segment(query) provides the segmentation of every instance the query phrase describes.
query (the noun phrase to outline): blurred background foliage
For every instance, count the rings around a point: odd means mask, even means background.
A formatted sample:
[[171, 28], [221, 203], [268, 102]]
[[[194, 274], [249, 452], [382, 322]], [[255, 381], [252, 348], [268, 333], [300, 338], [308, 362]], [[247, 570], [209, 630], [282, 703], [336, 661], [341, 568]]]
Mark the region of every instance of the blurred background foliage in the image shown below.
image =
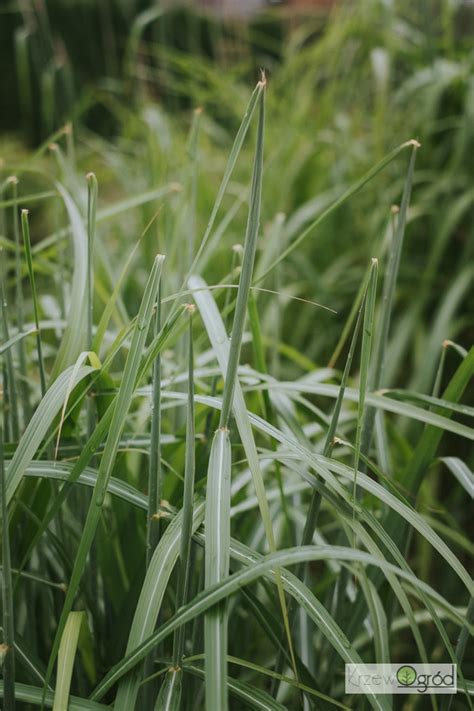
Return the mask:
[[[101, 200], [113, 200], [176, 180], [183, 187], [176, 199], [163, 207], [159, 240], [175, 245], [190, 233], [194, 243], [203, 232], [233, 138], [260, 67], [269, 75], [262, 251], [277, 229], [281, 246], [288, 244], [325, 205], [397, 144], [414, 137], [421, 142], [399, 287], [399, 312], [404, 314], [393, 331], [393, 346], [397, 351], [386, 384], [396, 383], [397, 371], [412, 371], [410, 385], [425, 391], [433, 377], [443, 338], [472, 341], [472, 314], [473, 176], [474, 91], [472, 33], [474, 13], [472, 3], [383, 1], [333, 3], [303, 14], [287, 7], [243, 18], [226, 18], [194, 8], [170, 7], [145, 2], [24, 0], [2, 7], [1, 42], [4, 71], [1, 153], [6, 176], [22, 154], [29, 161], [28, 146], [37, 146], [53, 137], [71, 153], [83, 173], [93, 166], [99, 177]], [[391, 207], [400, 197], [404, 170], [401, 158], [324, 224], [265, 286], [284, 282], [286, 292], [326, 304], [338, 311], [338, 317], [313, 309], [268, 298], [267, 309], [284, 311], [281, 328], [291, 329], [292, 338], [311, 360], [324, 363], [330, 356], [370, 255], [384, 256]], [[241, 241], [246, 209], [242, 209], [251, 163], [245, 156], [240, 160], [227, 200], [228, 224], [223, 225], [219, 243], [230, 270], [232, 244]], [[138, 236], [153, 213], [153, 204], [106, 224], [108, 247], [121, 253], [121, 240]], [[43, 152], [38, 160], [49, 172], [58, 161]], [[31, 173], [21, 178], [25, 189], [43, 178]], [[142, 250], [147, 264], [154, 250], [149, 239]], [[52, 229], [44, 209], [42, 230]], [[204, 109], [198, 120], [192, 120], [196, 107]], [[208, 277], [217, 276], [210, 263]], [[66, 137], [60, 130], [67, 119]]]

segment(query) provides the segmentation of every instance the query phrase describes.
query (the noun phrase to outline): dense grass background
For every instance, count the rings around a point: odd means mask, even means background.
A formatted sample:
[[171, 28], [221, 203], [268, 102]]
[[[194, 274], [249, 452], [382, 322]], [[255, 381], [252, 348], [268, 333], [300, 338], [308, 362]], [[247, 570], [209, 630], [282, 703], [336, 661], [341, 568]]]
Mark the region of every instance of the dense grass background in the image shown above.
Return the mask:
[[[44, 703], [69, 708], [264, 708], [469, 708], [472, 688], [472, 495], [473, 251], [474, 108], [472, 10], [466, 5], [372, 1], [336, 7], [331, 14], [289, 23], [272, 14], [247, 26], [130, 3], [31, 3], [4, 7], [5, 61], [14, 69], [1, 85], [10, 98], [0, 138], [0, 238], [2, 250], [2, 433], [1, 444], [4, 709], [31, 708]], [[459, 662], [461, 692], [453, 699], [405, 697], [349, 698], [344, 695], [344, 661]], [[186, 605], [186, 626], [174, 628], [177, 610]], [[263, 66], [267, 77], [251, 94]]]

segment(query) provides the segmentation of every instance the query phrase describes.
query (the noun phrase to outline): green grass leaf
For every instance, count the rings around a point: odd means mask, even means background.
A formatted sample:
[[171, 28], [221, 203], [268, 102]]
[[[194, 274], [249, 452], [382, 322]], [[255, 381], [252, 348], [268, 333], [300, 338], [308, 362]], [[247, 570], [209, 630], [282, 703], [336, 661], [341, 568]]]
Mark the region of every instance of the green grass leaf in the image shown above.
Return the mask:
[[71, 612], [68, 617], [60, 643], [58, 657], [58, 668], [56, 686], [54, 696], [53, 711], [62, 711], [69, 707], [69, 694], [74, 663], [80, 630], [84, 616], [84, 612]]

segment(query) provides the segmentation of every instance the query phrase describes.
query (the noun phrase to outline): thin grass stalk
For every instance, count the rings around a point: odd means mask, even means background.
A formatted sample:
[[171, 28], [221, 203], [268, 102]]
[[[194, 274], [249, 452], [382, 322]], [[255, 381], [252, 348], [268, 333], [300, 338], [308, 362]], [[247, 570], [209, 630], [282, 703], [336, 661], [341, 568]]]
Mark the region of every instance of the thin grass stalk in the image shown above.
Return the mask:
[[35, 334], [35, 329], [33, 328], [26, 332], [18, 333], [7, 341], [8, 342], [3, 342], [0, 346], [0, 355], [4, 354], [11, 348], [21, 340], [23, 340], [29, 336]]
[[[232, 281], [232, 277], [236, 271], [237, 261], [242, 250], [241, 244], [233, 245], [231, 262], [230, 277], [229, 281]], [[205, 442], [211, 442], [211, 433], [214, 416], [214, 412], [212, 410], [207, 414], [204, 430], [204, 438]], [[232, 291], [229, 287], [225, 292], [225, 296], [223, 310], [224, 317], [229, 312], [231, 301], [231, 295]], [[213, 397], [216, 395], [219, 376], [217, 375], [212, 379], [210, 393]], [[209, 446], [209, 452], [210, 450], [210, 444]]]
[[[73, 175], [76, 169], [76, 155], [73, 124], [69, 120], [64, 127], [64, 132], [66, 143], [66, 154], [69, 165], [69, 169]], [[96, 182], [96, 177], [93, 173], [89, 173], [87, 176], [88, 181]], [[96, 199], [93, 206], [94, 210], [92, 223], [95, 224], [95, 215]], [[96, 191], [96, 197], [97, 195], [97, 184], [95, 185]], [[91, 204], [90, 199], [87, 204]]]
[[[148, 512], [147, 527], [147, 569], [160, 538], [161, 526], [161, 518], [159, 514], [159, 508], [161, 499], [162, 477], [161, 452], [161, 355], [158, 354], [153, 365], [152, 388], [152, 414], [150, 444]], [[170, 674], [166, 676], [156, 700], [156, 708], [172, 708], [173, 694], [181, 694], [181, 685], [175, 677], [174, 670], [170, 670]], [[148, 708], [152, 705], [156, 692], [156, 684], [148, 682], [141, 691], [141, 703]], [[160, 332], [162, 316], [161, 284], [160, 283], [157, 299], [157, 305], [154, 322], [154, 335]], [[145, 660], [144, 671], [144, 678], [149, 677], [153, 672], [155, 663], [153, 653]]]
[[353, 531], [355, 524], [356, 508], [355, 504], [357, 496], [357, 475], [359, 467], [361, 444], [361, 438], [364, 420], [366, 416], [365, 401], [367, 390], [372, 350], [372, 343], [374, 332], [375, 309], [378, 263], [376, 259], [372, 260], [368, 287], [365, 299], [364, 318], [364, 324], [361, 349], [361, 361], [359, 383], [359, 397], [355, 445], [354, 468], [353, 499], [354, 503], [353, 510]]
[[[19, 335], [24, 332], [24, 300], [21, 261], [20, 227], [19, 223], [18, 200], [18, 180], [15, 175], [9, 178], [12, 187], [13, 207], [12, 213], [14, 241], [15, 243], [15, 301], [16, 321]], [[28, 384], [27, 363], [25, 345], [23, 339], [18, 340], [17, 350], [20, 376], [19, 387], [19, 392], [21, 396], [23, 415], [23, 426], [25, 427], [31, 416], [31, 411], [30, 394]]]
[[3, 436], [6, 441], [10, 441], [10, 420], [9, 416], [10, 400], [8, 381], [8, 374], [6, 366], [4, 362], [4, 358], [2, 356], [1, 374], [2, 372], [2, 413], [1, 413], [3, 424], [4, 433]]
[[328, 368], [334, 368], [348, 338], [352, 327], [358, 316], [366, 291], [371, 269], [369, 264], [364, 278], [360, 285], [359, 289], [353, 302], [352, 308], [346, 321], [343, 330], [333, 353], [328, 363]]
[[[259, 80], [252, 94], [232, 147], [214, 205], [205, 232], [193, 261], [188, 272], [178, 295], [177, 302], [179, 301], [179, 297], [186, 288], [189, 278], [196, 268], [210, 237], [217, 215], [239, 155], [250, 125], [253, 116], [265, 87], [265, 82]], [[172, 310], [169, 319], [173, 314]]]
[[[3, 633], [3, 643], [2, 647], [4, 688], [3, 689], [4, 711], [15, 711], [15, 664], [14, 641], [14, 615], [9, 532], [9, 523], [6, 496], [6, 489], [4, 459], [4, 443], [3, 426], [0, 419], [0, 485], [2, 528], [2, 569], [1, 573], [2, 583], [2, 601], [3, 613], [2, 617]], [[4, 359], [0, 356], [0, 365]]]
[[[191, 559], [192, 528], [194, 504], [195, 458], [195, 430], [194, 397], [193, 333], [193, 314], [195, 309], [195, 305], [189, 305], [188, 358], [188, 387], [185, 466], [182, 518], [182, 526], [180, 546], [180, 558], [176, 599], [176, 611], [188, 602]], [[175, 630], [173, 641], [172, 666], [168, 671], [161, 688], [155, 706], [157, 710], [166, 709], [179, 711], [181, 707], [182, 685], [182, 662], [184, 650], [185, 634], [185, 625]]]
[[[86, 175], [88, 192], [87, 207], [87, 251], [86, 296], [87, 319], [86, 328], [86, 351], [93, 352], [93, 333], [94, 311], [93, 304], [94, 282], [94, 265], [93, 261], [96, 221], [98, 190], [98, 183], [95, 174], [91, 172]], [[90, 554], [90, 573], [88, 581], [90, 585], [90, 594], [93, 599], [97, 599], [99, 592], [99, 575], [96, 546], [92, 544]], [[96, 410], [93, 393], [89, 393], [87, 400], [87, 440], [91, 437], [97, 424]], [[68, 124], [65, 130], [67, 145], [67, 169], [73, 173], [75, 161], [72, 126]], [[84, 503], [86, 512], [88, 499], [84, 499]], [[96, 461], [93, 457], [92, 466], [96, 467]]]
[[56, 65], [52, 58], [41, 72], [41, 78], [39, 83], [40, 87], [40, 110], [41, 126], [43, 135], [47, 136], [53, 133], [55, 117], [55, 107], [57, 103], [56, 80]]
[[[264, 105], [264, 91], [260, 95], [256, 150], [250, 198], [250, 206], [247, 223], [244, 251], [232, 331], [228, 364], [226, 373], [219, 427], [227, 429], [231, 412], [235, 383], [239, 361], [246, 313], [255, 259], [260, 216], [263, 164], [264, 124], [265, 118]], [[262, 78], [261, 85], [265, 88], [265, 80]]]
[[[249, 293], [248, 306], [249, 321], [252, 337], [252, 342], [255, 358], [256, 369], [263, 374], [267, 374], [265, 351], [262, 336], [261, 325], [257, 307], [257, 301], [255, 296], [251, 290]], [[274, 421], [274, 415], [269, 393], [270, 392], [266, 389], [261, 392], [261, 406], [264, 419]]]
[[[384, 365], [388, 342], [388, 338], [395, 294], [395, 289], [397, 280], [410, 199], [417, 151], [420, 145], [417, 141], [411, 141], [412, 149], [400, 209], [396, 223], [396, 229], [391, 243], [384, 280], [381, 307], [381, 312], [374, 352], [374, 358], [373, 367], [370, 374], [369, 390], [377, 390], [382, 386]], [[369, 451], [374, 426], [375, 412], [374, 408], [369, 408], [363, 425], [361, 440], [361, 451], [367, 455]]]
[[18, 93], [21, 109], [21, 115], [23, 118], [23, 127], [27, 136], [32, 139], [34, 131], [32, 118], [34, 114], [33, 109], [32, 87], [30, 63], [29, 50], [29, 45], [30, 33], [26, 27], [22, 26], [16, 29], [14, 36], [14, 43], [15, 63], [19, 85], [20, 89]]
[[96, 224], [96, 214], [98, 190], [98, 183], [95, 174], [91, 172], [87, 176], [88, 191], [87, 214], [87, 232], [88, 244], [87, 257], [88, 261], [86, 290], [87, 296], [87, 350], [92, 350], [93, 334], [93, 293], [94, 283], [93, 260], [93, 252]]
[[42, 349], [41, 333], [39, 323], [39, 305], [37, 295], [33, 264], [28, 214], [30, 212], [26, 209], [22, 209], [21, 216], [22, 231], [26, 258], [32, 293], [33, 307], [36, 332], [36, 337], [38, 364], [40, 378], [41, 396], [44, 397], [46, 390], [46, 381]]
[[140, 43], [144, 31], [149, 24], [160, 18], [164, 11], [163, 7], [151, 7], [137, 15], [131, 27], [127, 43], [124, 54], [124, 71], [127, 82], [130, 86], [130, 93], [135, 95], [140, 88], [140, 81], [137, 81], [138, 72], [136, 68], [140, 59], [139, 54]]
[[[160, 536], [160, 521], [158, 513], [161, 497], [162, 484], [161, 479], [161, 353], [158, 353], [153, 363], [152, 382], [152, 408], [150, 442], [150, 450], [148, 480], [148, 504], [147, 527], [146, 562], [148, 568]], [[160, 333], [162, 316], [161, 281], [158, 288], [156, 310], [153, 322], [153, 335]]]
[[[466, 623], [461, 630], [455, 650], [458, 667], [461, 668], [463, 663], [467, 644], [471, 635], [470, 626], [474, 625], [474, 597], [471, 597], [468, 606], [466, 614]], [[449, 711], [452, 705], [454, 699], [454, 695], [448, 695], [442, 700], [440, 711]]]
[[371, 383], [372, 389], [377, 389], [382, 385], [384, 364], [387, 347], [396, 286], [407, 219], [408, 210], [410, 202], [416, 155], [420, 144], [415, 142], [412, 149], [399, 213], [397, 217], [395, 231], [391, 242], [383, 288], [380, 323], [374, 355], [374, 367], [371, 376]]
[[[8, 400], [6, 400], [7, 407], [6, 412], [9, 422], [9, 429], [11, 438], [16, 442], [19, 438], [18, 398], [17, 393], [17, 388], [11, 348], [4, 353], [5, 390], [8, 394]], [[0, 292], [2, 319], [2, 329], [5, 343], [10, 340], [9, 333], [7, 311], [7, 305], [4, 274], [1, 274], [1, 287]], [[0, 249], [0, 255], [4, 250]]]
[[[358, 414], [357, 413], [356, 435], [354, 451], [354, 474], [352, 498], [352, 545], [355, 549], [357, 543], [356, 534], [357, 486], [357, 478], [361, 454], [361, 440], [364, 423], [367, 416], [365, 405], [370, 368], [374, 325], [378, 264], [377, 259], [372, 259], [368, 285], [364, 298], [364, 312], [359, 383]], [[349, 576], [347, 569], [341, 572], [335, 591], [334, 604], [336, 611], [335, 619], [341, 622], [346, 613], [344, 602], [344, 598]], [[363, 597], [363, 590], [359, 594]]]
[[[191, 559], [191, 551], [195, 472], [195, 423], [194, 400], [194, 372], [193, 349], [193, 317], [195, 306], [189, 304], [188, 364], [188, 392], [186, 438], [185, 469], [183, 500], [183, 517], [181, 539], [179, 575], [176, 598], [176, 610], [188, 602]], [[173, 648], [173, 663], [175, 667], [180, 666], [184, 652], [185, 630], [184, 626], [175, 634]]]
[[[197, 571], [190, 594], [190, 599], [193, 599], [204, 587], [205, 574], [203, 562], [203, 558], [197, 556], [201, 556], [201, 551], [196, 543], [192, 548], [193, 564]], [[203, 619], [197, 616], [193, 621], [190, 635], [191, 643], [191, 655], [197, 651], [203, 649]], [[195, 705], [195, 701], [199, 686], [195, 680], [190, 680], [190, 684], [187, 685], [186, 690], [187, 694], [185, 700], [186, 702], [185, 711], [194, 711]], [[195, 565], [198, 561], [202, 564], [199, 566]]]
[[189, 210], [190, 216], [190, 224], [187, 232], [188, 252], [186, 269], [192, 265], [193, 261], [196, 238], [197, 206], [198, 160], [197, 162], [198, 150], [198, 143], [199, 133], [202, 115], [202, 108], [198, 107], [194, 111], [187, 149], [187, 153], [191, 163], [190, 168], [189, 188], [190, 194]]
[[441, 348], [440, 358], [433, 386], [432, 393], [432, 397], [439, 397], [439, 393], [440, 394], [446, 358], [446, 352], [449, 345], [449, 341], [444, 341]]
[[357, 193], [401, 153], [405, 149], [409, 147], [417, 148], [419, 145], [417, 141], [411, 140], [402, 144], [393, 150], [373, 167], [361, 178], [348, 188], [343, 194], [324, 210], [320, 214], [274, 261], [263, 273], [259, 275], [257, 282], [263, 280], [277, 265], [288, 257], [317, 226], [321, 223], [344, 202]]
[[[254, 351], [257, 370], [263, 374], [267, 374], [266, 360], [261, 328], [256, 299], [252, 291], [250, 291], [248, 306], [249, 320], [252, 336], [252, 342]], [[280, 494], [280, 501], [282, 509], [284, 521], [290, 536], [292, 527], [285, 494], [284, 494], [280, 463], [276, 460], [275, 465], [275, 475]], [[264, 389], [261, 393], [263, 418], [269, 421], [276, 422], [275, 414], [268, 389]], [[276, 450], [276, 443], [272, 438], [271, 446], [274, 451]], [[291, 543], [297, 543], [293, 539]]]

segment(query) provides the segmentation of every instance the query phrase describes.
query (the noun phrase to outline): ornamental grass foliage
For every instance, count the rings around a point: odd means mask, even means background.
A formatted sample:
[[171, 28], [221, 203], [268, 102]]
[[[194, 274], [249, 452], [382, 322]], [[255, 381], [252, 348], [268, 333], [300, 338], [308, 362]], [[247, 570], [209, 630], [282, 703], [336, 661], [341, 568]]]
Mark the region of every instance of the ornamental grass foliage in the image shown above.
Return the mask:
[[[87, 22], [62, 29], [52, 2], [48, 24], [41, 4], [4, 13], [15, 24], [16, 99], [22, 103], [23, 132], [4, 131], [0, 140], [1, 360], [0, 488], [2, 512], [2, 696], [4, 709], [208, 709], [471, 709], [474, 612], [470, 526], [473, 492], [473, 191], [474, 105], [468, 7], [443, 2], [427, 24], [419, 6], [373, 1], [341, 7], [290, 26], [271, 14], [263, 24], [226, 24], [188, 13], [178, 28], [175, 15], [157, 6], [135, 7], [126, 21], [113, 2], [107, 4], [109, 62], [81, 85]], [[447, 662], [459, 665], [457, 696], [347, 696], [344, 689], [344, 663]]]

